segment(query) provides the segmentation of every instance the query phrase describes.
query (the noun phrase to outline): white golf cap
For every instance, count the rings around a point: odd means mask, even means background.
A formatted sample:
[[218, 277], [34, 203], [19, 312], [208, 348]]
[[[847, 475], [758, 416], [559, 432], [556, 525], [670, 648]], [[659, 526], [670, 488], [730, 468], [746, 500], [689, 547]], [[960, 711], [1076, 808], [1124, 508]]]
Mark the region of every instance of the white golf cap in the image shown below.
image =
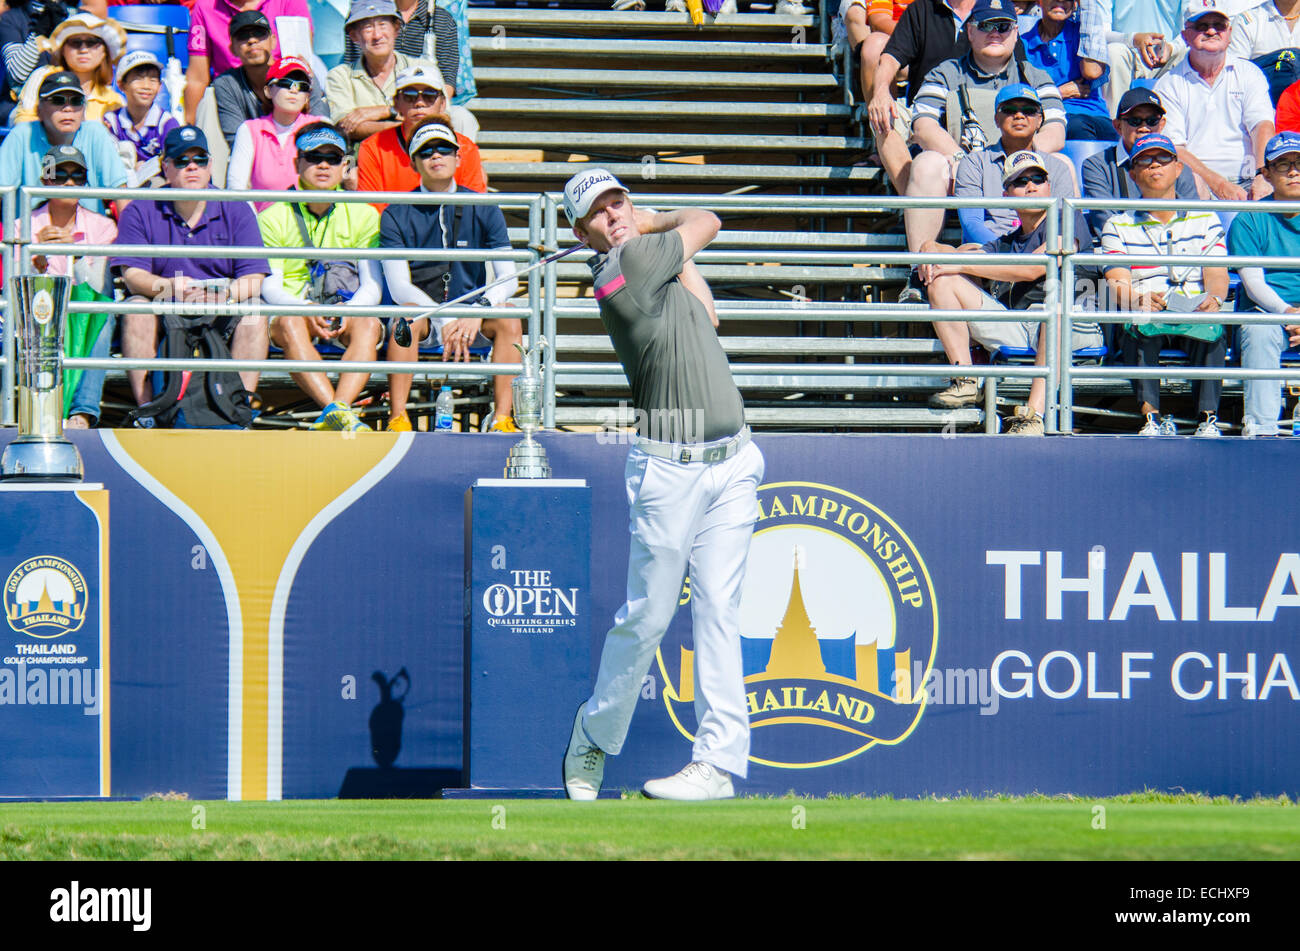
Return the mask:
[[417, 61], [412, 63], [398, 73], [395, 80], [395, 91], [400, 91], [406, 88], [415, 87], [427, 87], [441, 92], [444, 88], [443, 76], [437, 66], [425, 61]]
[[600, 168], [591, 168], [577, 174], [570, 178], [564, 189], [564, 208], [571, 224], [575, 224], [589, 213], [592, 205], [599, 196], [610, 190], [620, 190], [627, 194], [628, 189], [607, 170]]
[[162, 65], [153, 52], [141, 49], [128, 51], [117, 63], [114, 79], [115, 84], [120, 87], [124, 78], [133, 70], [142, 66], [151, 66], [158, 69], [161, 75]]
[[1190, 23], [1207, 14], [1217, 13], [1225, 17], [1231, 22], [1232, 13], [1229, 9], [1226, 0], [1184, 0], [1183, 9], [1183, 17], [1184, 23]]
[[414, 156], [430, 142], [442, 142], [460, 148], [455, 132], [448, 126], [440, 122], [433, 121], [424, 123], [416, 129], [408, 146], [408, 155]]

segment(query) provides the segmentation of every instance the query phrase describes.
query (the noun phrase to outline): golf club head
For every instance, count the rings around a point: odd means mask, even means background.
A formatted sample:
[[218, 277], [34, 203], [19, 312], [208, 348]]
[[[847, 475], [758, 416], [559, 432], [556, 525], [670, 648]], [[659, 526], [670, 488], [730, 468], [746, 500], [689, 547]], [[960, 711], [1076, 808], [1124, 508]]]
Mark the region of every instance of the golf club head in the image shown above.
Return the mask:
[[401, 347], [407, 347], [411, 345], [412, 339], [409, 321], [403, 317], [399, 317], [394, 326], [392, 333], [394, 342]]

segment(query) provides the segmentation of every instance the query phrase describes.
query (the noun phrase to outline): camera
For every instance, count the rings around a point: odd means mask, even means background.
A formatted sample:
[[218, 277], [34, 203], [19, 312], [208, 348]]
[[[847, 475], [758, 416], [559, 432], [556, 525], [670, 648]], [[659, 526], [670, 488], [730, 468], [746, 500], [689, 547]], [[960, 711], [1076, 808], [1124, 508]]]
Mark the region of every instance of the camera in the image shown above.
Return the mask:
[[27, 12], [30, 18], [32, 32], [40, 36], [50, 36], [56, 26], [70, 15], [69, 7], [60, 0], [27, 0]]

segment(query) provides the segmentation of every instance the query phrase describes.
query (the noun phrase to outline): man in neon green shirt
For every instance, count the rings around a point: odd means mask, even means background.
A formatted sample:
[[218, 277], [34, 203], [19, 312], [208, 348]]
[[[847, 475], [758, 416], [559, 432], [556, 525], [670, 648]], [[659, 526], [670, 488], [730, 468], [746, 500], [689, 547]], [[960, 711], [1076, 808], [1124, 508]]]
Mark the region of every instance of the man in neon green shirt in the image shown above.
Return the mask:
[[[344, 361], [375, 361], [383, 333], [380, 321], [373, 317], [351, 317], [341, 308], [378, 305], [381, 293], [378, 262], [370, 260], [344, 261], [313, 261], [300, 258], [272, 259], [270, 276], [263, 282], [262, 297], [272, 305], [322, 303], [321, 316], [278, 316], [270, 318], [270, 340], [292, 360], [320, 360], [314, 341], [337, 339], [345, 348]], [[280, 202], [267, 207], [257, 218], [267, 248], [369, 248], [379, 246], [379, 215], [370, 204], [326, 201], [297, 203]], [[298, 188], [305, 191], [333, 191], [341, 188], [347, 141], [342, 132], [327, 122], [306, 124], [296, 135]], [[351, 403], [359, 396], [370, 376], [365, 373], [343, 373], [334, 388], [325, 373], [294, 373], [293, 379], [323, 410], [311, 428], [355, 431], [369, 429], [351, 409]]]

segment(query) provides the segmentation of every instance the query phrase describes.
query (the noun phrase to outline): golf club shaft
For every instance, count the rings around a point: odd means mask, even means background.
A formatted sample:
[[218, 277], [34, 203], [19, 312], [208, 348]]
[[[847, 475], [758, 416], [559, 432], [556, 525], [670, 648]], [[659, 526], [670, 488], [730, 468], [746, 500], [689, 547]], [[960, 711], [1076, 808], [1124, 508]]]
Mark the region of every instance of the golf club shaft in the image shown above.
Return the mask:
[[557, 252], [526, 267], [503, 276], [478, 288], [469, 291], [453, 299], [440, 304], [433, 308], [408, 319], [412, 321], [433, 317], [442, 310], [479, 296], [487, 290], [515, 279], [522, 275], [556, 261], [568, 255], [587, 247], [586, 242], [582, 242], [568, 249]]

